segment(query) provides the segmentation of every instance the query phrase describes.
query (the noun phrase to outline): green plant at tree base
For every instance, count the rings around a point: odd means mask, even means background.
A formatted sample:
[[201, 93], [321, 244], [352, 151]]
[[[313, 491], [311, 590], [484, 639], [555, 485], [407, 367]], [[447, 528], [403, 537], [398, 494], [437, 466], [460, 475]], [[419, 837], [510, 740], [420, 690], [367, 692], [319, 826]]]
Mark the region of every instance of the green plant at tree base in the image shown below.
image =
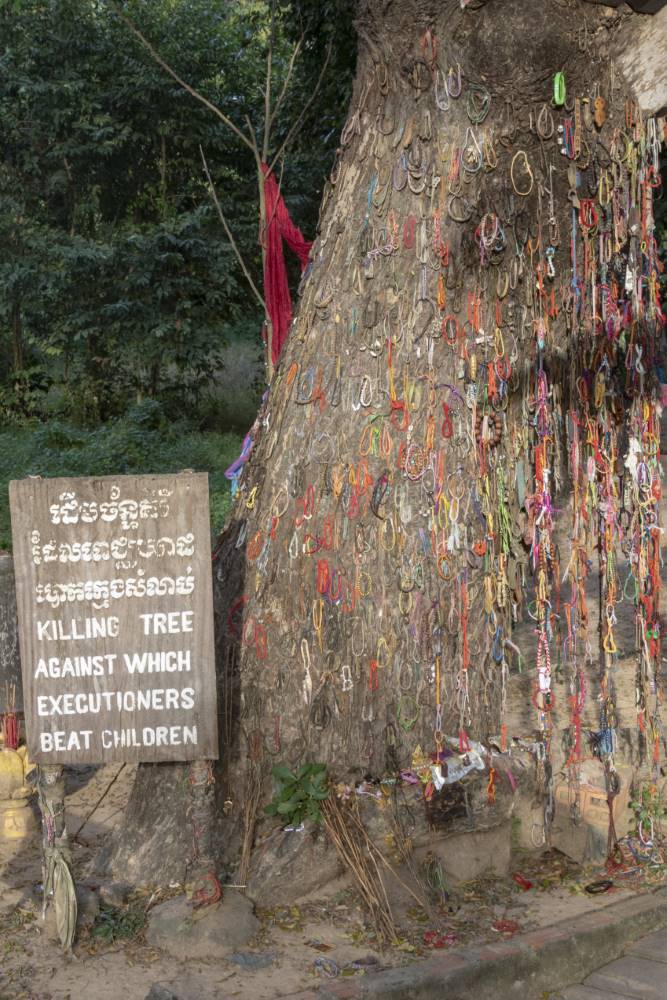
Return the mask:
[[660, 823], [667, 815], [667, 811], [661, 795], [655, 784], [649, 783], [642, 786], [638, 793], [629, 804], [635, 815], [637, 827], [637, 833], [642, 840], [653, 839], [654, 832], [658, 830]]
[[109, 946], [120, 940], [126, 941], [135, 937], [144, 927], [147, 919], [145, 910], [140, 904], [133, 904], [126, 908], [121, 908], [109, 905], [103, 905], [92, 929], [91, 936]]
[[296, 774], [283, 764], [272, 767], [272, 774], [276, 783], [275, 796], [265, 808], [267, 815], [278, 816], [288, 825], [298, 826], [307, 818], [318, 824], [323, 820], [319, 803], [329, 796], [326, 775], [326, 764], [304, 764]]

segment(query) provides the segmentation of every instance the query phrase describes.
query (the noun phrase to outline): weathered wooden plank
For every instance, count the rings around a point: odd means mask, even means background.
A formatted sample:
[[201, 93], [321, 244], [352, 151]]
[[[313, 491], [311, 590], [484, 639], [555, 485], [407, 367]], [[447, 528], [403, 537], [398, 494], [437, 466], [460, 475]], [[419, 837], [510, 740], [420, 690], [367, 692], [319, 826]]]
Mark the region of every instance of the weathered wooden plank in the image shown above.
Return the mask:
[[24, 698], [29, 750], [40, 763], [149, 762], [218, 758], [213, 631], [213, 619], [207, 475], [186, 473], [175, 476], [136, 476], [69, 479], [27, 479], [9, 484]]

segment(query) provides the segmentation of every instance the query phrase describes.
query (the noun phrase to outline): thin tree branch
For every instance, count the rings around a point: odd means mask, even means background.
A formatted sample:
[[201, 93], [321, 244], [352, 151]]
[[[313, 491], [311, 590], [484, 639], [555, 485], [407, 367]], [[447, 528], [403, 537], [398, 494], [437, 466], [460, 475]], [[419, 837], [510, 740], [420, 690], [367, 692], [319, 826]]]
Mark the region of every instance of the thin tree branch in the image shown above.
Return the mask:
[[269, 129], [272, 126], [281, 107], [293, 74], [296, 59], [300, 51], [304, 38], [303, 33], [294, 47], [289, 63], [284, 82], [270, 117], [270, 122]]
[[179, 76], [168, 63], [164, 60], [153, 46], [127, 16], [113, 1], [109, 0], [111, 7], [157, 63], [182, 87], [193, 97], [202, 103], [210, 110], [249, 148], [253, 148], [251, 141], [220, 109]]
[[265, 314], [268, 315], [265, 301], [254, 282], [243, 259], [233, 235], [229, 227], [223, 212], [213, 183], [201, 144], [199, 148], [205, 173], [210, 189], [212, 197], [225, 232], [249, 285], [262, 308]]
[[315, 87], [304, 107], [288, 132], [286, 137], [273, 158], [270, 167], [271, 171], [290, 143], [303, 122], [306, 114], [316, 97], [318, 93], [328, 65], [332, 49], [332, 43], [330, 42], [327, 48], [327, 52]]
[[246, 113], [245, 119], [251, 139], [250, 146], [254, 154], [259, 169], [262, 159], [256, 137], [252, 128], [252, 124], [248, 115]]
[[[259, 230], [258, 234], [262, 260], [262, 274], [266, 274], [267, 247], [265, 239], [266, 227], [266, 211], [265, 178], [262, 168], [263, 164], [256, 137], [251, 128], [250, 121], [246, 115], [247, 126], [251, 132], [253, 149], [256, 160], [259, 200]], [[272, 381], [274, 368], [272, 355], [273, 351], [273, 327], [271, 317], [267, 308], [265, 308], [266, 342], [266, 359], [268, 382]]]
[[265, 107], [263, 137], [262, 150], [262, 160], [265, 161], [268, 155], [270, 139], [271, 117], [271, 94], [272, 72], [272, 62], [275, 32], [275, 0], [272, 0], [271, 7], [271, 17], [269, 41], [269, 46], [267, 56], [266, 78], [265, 91]]

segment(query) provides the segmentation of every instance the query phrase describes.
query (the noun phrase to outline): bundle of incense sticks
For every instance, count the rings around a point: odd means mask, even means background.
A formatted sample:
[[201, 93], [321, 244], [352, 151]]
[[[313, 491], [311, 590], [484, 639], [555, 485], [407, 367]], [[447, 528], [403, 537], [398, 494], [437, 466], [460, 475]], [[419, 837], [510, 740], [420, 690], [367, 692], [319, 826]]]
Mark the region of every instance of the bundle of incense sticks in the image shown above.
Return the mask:
[[6, 700], [7, 710], [1, 715], [2, 723], [2, 733], [4, 748], [10, 750], [17, 750], [19, 742], [19, 729], [18, 718], [15, 710], [16, 702], [16, 688], [15, 684], [6, 684]]

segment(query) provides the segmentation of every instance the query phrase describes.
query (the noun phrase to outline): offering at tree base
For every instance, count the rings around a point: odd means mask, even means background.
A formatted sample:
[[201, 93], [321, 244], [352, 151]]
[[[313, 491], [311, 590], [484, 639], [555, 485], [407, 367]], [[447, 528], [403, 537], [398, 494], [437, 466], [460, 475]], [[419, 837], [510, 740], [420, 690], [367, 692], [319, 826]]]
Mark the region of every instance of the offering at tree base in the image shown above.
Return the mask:
[[32, 791], [26, 780], [35, 765], [30, 761], [25, 746], [15, 749], [9, 748], [5, 742], [0, 753], [0, 840], [22, 839], [33, 834], [37, 825], [28, 801]]
[[10, 492], [25, 709], [31, 757], [42, 764], [211, 759], [218, 756], [214, 665], [207, 476], [187, 473], [176, 476], [141, 476], [88, 479], [32, 479], [11, 483]]

